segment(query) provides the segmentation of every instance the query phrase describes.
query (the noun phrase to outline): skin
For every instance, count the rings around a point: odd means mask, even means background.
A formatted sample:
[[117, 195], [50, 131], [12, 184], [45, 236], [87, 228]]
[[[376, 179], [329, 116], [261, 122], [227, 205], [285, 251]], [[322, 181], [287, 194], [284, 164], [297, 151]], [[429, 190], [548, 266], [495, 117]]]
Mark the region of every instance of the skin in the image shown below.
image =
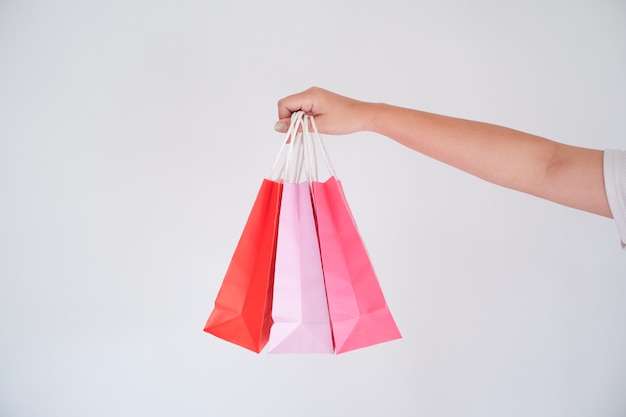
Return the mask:
[[418, 152], [492, 183], [552, 201], [570, 207], [607, 217], [612, 217], [605, 192], [603, 173], [603, 151], [572, 146], [501, 126], [429, 113], [380, 103], [372, 103], [351, 99], [317, 87], [312, 87], [300, 93], [283, 98], [278, 103], [278, 120], [275, 129], [280, 132], [286, 132], [293, 112], [301, 110], [314, 117], [320, 134], [341, 135], [362, 131], [371, 131], [387, 137]]

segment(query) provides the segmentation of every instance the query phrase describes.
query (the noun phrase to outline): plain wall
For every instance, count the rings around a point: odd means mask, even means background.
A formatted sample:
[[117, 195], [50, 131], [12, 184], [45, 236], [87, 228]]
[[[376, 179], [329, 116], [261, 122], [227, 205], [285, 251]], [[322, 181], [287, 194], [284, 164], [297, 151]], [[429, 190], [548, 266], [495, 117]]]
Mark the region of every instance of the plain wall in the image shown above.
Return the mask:
[[0, 5], [0, 415], [10, 417], [66, 416], [271, 416], [616, 417], [626, 415], [626, 257], [612, 221], [488, 184], [370, 133], [326, 138], [327, 146], [392, 311], [404, 336], [400, 340], [337, 356], [256, 355], [201, 331], [262, 179], [267, 174], [283, 136], [274, 132], [277, 99], [315, 85], [363, 100], [379, 101], [504, 125], [579, 146], [626, 149], [626, 4], [623, 0], [333, 1], [21, 1], [1, 0]]

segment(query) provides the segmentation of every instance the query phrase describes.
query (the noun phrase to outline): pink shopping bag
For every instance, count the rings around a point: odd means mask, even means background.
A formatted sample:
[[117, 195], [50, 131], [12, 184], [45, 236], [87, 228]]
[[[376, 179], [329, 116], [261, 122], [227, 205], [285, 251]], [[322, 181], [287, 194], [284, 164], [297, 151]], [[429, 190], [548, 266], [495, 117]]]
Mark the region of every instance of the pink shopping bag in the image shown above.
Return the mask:
[[368, 254], [360, 236], [346, 200], [340, 183], [334, 176], [323, 183], [319, 182], [312, 183], [317, 211], [318, 231], [325, 278], [326, 289], [336, 352], [340, 353], [400, 338], [401, 336], [386, 302]]
[[[322, 152], [332, 176], [325, 182], [314, 181], [312, 185], [317, 221], [319, 241], [329, 309], [336, 354], [401, 338], [400, 333], [389, 309], [380, 286], [368, 253], [359, 233], [342, 188], [340, 181], [336, 177], [328, 159], [319, 135], [315, 132]], [[311, 118], [314, 130], [315, 125]]]

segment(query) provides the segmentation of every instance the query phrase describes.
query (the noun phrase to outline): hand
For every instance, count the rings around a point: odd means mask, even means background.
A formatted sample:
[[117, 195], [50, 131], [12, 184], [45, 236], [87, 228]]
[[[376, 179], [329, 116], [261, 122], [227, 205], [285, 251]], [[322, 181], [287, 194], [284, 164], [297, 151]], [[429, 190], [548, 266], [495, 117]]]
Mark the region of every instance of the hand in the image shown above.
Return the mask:
[[274, 127], [277, 132], [286, 132], [290, 123], [290, 117], [292, 113], [301, 110], [310, 115], [314, 116], [316, 125], [320, 133], [325, 134], [337, 135], [353, 133], [359, 131], [366, 130], [365, 123], [368, 117], [366, 111], [369, 104], [336, 94], [320, 88], [312, 87], [300, 93], [283, 98], [278, 103], [278, 112], [279, 120]]

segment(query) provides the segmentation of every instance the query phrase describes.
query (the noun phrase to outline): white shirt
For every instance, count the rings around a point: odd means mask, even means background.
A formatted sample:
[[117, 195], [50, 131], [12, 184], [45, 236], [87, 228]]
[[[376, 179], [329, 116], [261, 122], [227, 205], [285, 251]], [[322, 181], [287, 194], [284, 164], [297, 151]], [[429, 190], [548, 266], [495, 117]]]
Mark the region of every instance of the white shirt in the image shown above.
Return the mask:
[[606, 193], [610, 209], [616, 224], [622, 244], [623, 249], [626, 247], [626, 151], [607, 149], [604, 153], [604, 178]]

